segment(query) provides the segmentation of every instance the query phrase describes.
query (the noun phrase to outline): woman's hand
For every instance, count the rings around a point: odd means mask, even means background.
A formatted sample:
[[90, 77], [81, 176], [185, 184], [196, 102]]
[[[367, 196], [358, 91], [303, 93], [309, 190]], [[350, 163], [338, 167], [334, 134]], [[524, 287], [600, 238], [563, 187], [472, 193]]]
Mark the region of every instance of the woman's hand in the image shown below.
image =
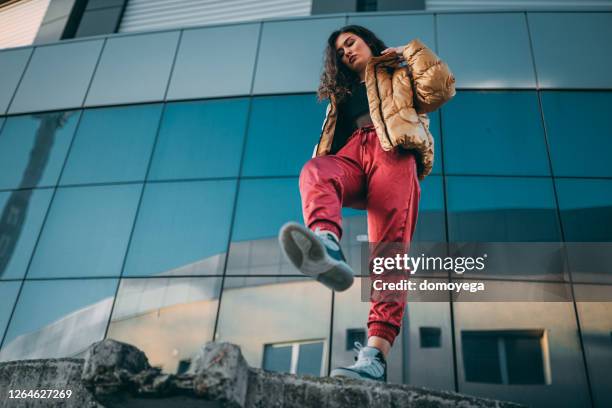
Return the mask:
[[400, 60], [400, 61], [404, 61], [403, 52], [405, 46], [401, 46], [399, 47], [391, 47], [386, 49], [381, 52], [381, 55], [385, 55], [389, 53], [395, 53]]

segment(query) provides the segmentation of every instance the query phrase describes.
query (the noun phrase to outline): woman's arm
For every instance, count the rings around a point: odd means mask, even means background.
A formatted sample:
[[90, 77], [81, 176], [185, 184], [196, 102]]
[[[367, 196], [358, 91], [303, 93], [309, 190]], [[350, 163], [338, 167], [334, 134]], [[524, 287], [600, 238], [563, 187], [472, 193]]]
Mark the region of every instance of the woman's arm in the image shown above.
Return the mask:
[[417, 113], [426, 113], [434, 111], [450, 99], [455, 95], [455, 79], [447, 64], [440, 60], [436, 54], [418, 39], [413, 39], [406, 46], [386, 49], [381, 53], [395, 52], [403, 57], [409, 68], [414, 90], [414, 100]]

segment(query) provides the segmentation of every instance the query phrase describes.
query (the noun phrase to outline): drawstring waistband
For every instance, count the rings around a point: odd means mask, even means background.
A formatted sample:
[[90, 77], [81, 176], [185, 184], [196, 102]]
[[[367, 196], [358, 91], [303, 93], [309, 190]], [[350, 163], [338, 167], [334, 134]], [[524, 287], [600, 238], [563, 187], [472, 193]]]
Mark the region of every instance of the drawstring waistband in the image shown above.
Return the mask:
[[368, 133], [374, 130], [374, 125], [372, 124], [373, 125], [368, 125], [360, 128], [356, 131], [359, 132], [359, 133], [361, 137], [361, 145], [365, 145], [367, 142], [367, 137]]

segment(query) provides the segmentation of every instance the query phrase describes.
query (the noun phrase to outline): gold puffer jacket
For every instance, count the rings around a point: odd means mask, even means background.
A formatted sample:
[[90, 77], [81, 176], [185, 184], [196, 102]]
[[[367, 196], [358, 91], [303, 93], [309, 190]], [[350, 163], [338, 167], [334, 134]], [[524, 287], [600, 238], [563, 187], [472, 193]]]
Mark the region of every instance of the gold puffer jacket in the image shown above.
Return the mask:
[[[365, 78], [370, 115], [383, 150], [388, 151], [399, 145], [404, 148], [414, 150], [417, 156], [418, 178], [422, 181], [432, 170], [434, 158], [434, 140], [429, 130], [429, 120], [426, 114], [437, 109], [455, 95], [455, 78], [446, 64], [438, 58], [436, 54], [416, 38], [405, 46], [403, 53], [405, 64], [401, 63], [397, 54], [393, 53], [371, 58], [366, 67]], [[325, 155], [330, 152], [336, 126], [338, 107], [333, 94], [328, 105], [319, 143], [315, 147], [313, 157]]]

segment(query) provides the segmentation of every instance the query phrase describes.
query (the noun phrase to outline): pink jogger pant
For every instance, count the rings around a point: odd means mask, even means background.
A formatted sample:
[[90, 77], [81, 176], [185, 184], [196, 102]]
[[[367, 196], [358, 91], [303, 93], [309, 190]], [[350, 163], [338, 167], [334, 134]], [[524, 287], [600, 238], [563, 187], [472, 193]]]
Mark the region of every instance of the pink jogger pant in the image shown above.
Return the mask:
[[[383, 251], [383, 243], [393, 243], [394, 248], [401, 247], [405, 252], [409, 247], [416, 225], [421, 188], [417, 176], [416, 160], [413, 152], [397, 147], [390, 151], [383, 151], [373, 126], [368, 126], [356, 130], [337, 154], [315, 157], [309, 160], [302, 169], [299, 182], [305, 225], [313, 230], [318, 227], [335, 233], [340, 237], [342, 233], [342, 222], [341, 211], [342, 207], [350, 207], [360, 209], [367, 209], [368, 229], [368, 237], [371, 244], [371, 259], [378, 252]], [[368, 328], [368, 337], [375, 336], [384, 338], [392, 344], [399, 333], [405, 308], [405, 299], [397, 302], [371, 300], [367, 324]], [[393, 256], [388, 253], [381, 256]]]

